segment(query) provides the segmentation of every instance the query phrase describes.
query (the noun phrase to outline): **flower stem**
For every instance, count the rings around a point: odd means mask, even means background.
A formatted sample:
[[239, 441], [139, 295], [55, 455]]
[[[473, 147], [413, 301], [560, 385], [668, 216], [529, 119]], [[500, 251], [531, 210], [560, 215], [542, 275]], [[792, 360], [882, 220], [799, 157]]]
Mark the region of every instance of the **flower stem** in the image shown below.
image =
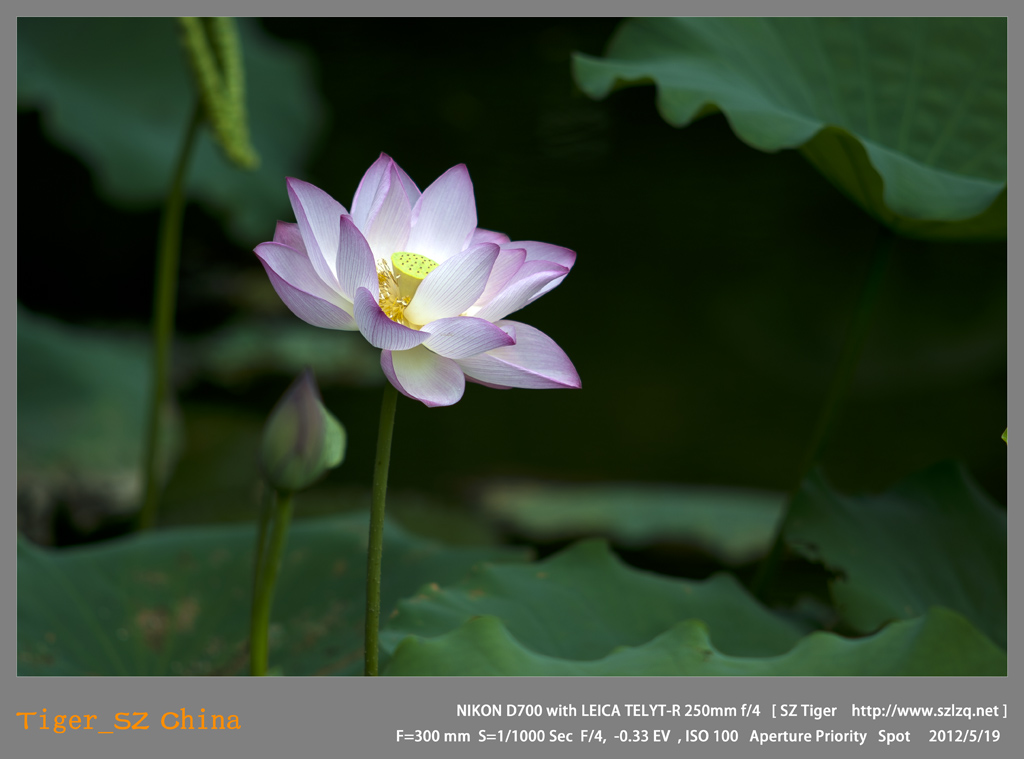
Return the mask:
[[264, 553], [263, 544], [267, 519], [266, 512], [261, 521], [258, 550], [263, 560], [257, 562], [250, 628], [250, 672], [252, 676], [266, 676], [268, 664], [268, 631], [275, 584], [291, 518], [293, 493], [289, 492], [277, 492], [271, 528], [269, 543]]
[[159, 233], [157, 268], [154, 288], [152, 385], [144, 455], [142, 466], [144, 498], [138, 521], [139, 529], [150, 529], [155, 522], [158, 503], [158, 465], [161, 431], [161, 414], [167, 393], [169, 353], [173, 334], [181, 233], [184, 205], [184, 180], [202, 117], [202, 110], [198, 102], [190, 120], [178, 158], [169, 193], [165, 202]]
[[773, 579], [784, 551], [783, 537], [790, 515], [792, 503], [804, 480], [818, 461], [832, 427], [837, 411], [847, 394], [869, 334], [874, 311], [890, 259], [895, 236], [888, 228], [881, 227], [875, 242], [871, 266], [843, 346], [841, 355], [798, 472], [796, 483], [785, 504], [783, 517], [778, 522], [771, 550], [755, 576], [752, 585], [753, 593], [763, 599], [768, 587]]
[[380, 596], [383, 543], [383, 530], [388, 473], [398, 391], [387, 382], [382, 401], [373, 481], [367, 568], [367, 584], [364, 649], [365, 653], [364, 676], [374, 676], [378, 675], [378, 637], [380, 614]]

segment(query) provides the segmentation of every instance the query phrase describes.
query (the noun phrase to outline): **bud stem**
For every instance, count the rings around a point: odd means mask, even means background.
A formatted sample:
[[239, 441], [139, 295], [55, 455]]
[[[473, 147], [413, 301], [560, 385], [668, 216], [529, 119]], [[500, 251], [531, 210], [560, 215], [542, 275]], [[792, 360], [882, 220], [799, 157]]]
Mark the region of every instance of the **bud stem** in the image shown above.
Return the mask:
[[380, 614], [380, 596], [383, 543], [383, 530], [387, 482], [398, 391], [388, 382], [383, 394], [372, 488], [372, 497], [368, 551], [365, 629], [365, 676], [374, 676], [378, 675], [378, 637]]
[[[268, 666], [268, 631], [274, 590], [292, 513], [293, 494], [288, 491], [277, 491], [272, 517], [270, 509], [265, 509], [262, 516], [258, 539], [253, 601], [250, 628], [250, 672], [252, 676], [266, 676]], [[271, 519], [269, 545], [263, 550], [268, 518]]]

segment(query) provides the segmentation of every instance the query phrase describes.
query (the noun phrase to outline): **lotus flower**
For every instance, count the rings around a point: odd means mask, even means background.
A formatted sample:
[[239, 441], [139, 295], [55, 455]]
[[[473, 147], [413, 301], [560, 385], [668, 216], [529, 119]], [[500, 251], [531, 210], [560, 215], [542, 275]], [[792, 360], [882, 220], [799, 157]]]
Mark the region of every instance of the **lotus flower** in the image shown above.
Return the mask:
[[381, 367], [396, 390], [429, 406], [448, 406], [462, 399], [466, 379], [494, 388], [580, 388], [580, 380], [570, 360], [551, 338], [531, 326], [504, 318], [559, 285], [575, 261], [573, 250], [535, 241], [510, 242], [506, 235], [478, 228], [472, 183], [464, 164], [447, 171], [422, 192], [390, 157], [383, 153], [364, 175], [353, 198], [351, 213], [325, 192], [308, 183], [289, 178], [286, 185], [297, 223], [278, 222], [273, 239], [254, 248], [276, 291], [293, 313], [315, 327], [359, 331], [369, 343], [382, 350]]

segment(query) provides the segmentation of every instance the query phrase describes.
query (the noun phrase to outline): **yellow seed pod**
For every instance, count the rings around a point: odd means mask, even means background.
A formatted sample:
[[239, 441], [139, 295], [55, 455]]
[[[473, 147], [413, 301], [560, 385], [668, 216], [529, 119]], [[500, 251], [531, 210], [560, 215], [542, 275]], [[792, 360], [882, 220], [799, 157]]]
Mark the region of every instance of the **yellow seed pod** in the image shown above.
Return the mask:
[[425, 256], [409, 252], [397, 252], [392, 255], [392, 265], [396, 275], [408, 277], [421, 281], [440, 264]]

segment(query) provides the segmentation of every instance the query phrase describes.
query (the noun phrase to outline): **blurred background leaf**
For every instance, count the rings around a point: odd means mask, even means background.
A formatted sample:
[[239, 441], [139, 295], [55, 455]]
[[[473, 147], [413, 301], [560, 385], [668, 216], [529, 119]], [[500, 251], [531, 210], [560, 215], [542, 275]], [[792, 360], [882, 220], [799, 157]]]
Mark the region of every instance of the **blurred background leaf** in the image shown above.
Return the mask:
[[261, 376], [297, 374], [307, 365], [312, 368], [320, 382], [350, 386], [381, 386], [383, 381], [378, 350], [372, 348], [360, 334], [318, 329], [298, 320], [248, 318], [235, 320], [206, 335], [189, 340], [178, 366], [178, 381], [187, 384], [204, 381], [227, 387], [243, 385]]
[[497, 521], [513, 534], [535, 542], [577, 539], [590, 536], [605, 536], [618, 546], [637, 548], [668, 544], [700, 552], [727, 566], [746, 564], [764, 556], [770, 548], [785, 496], [781, 494], [742, 489], [685, 487], [638, 483], [604, 483], [597, 485], [497, 482], [484, 485], [479, 497], [484, 513]]
[[[174, 158], [198, 94], [191, 80], [176, 21], [166, 18], [26, 18], [18, 22], [18, 108], [40, 108], [46, 130], [56, 142], [74, 151], [93, 170], [99, 190], [116, 203], [133, 209], [160, 203], [168, 189]], [[238, 23], [246, 80], [258, 84], [248, 88], [247, 102], [254, 144], [263, 162], [257, 172], [243, 172], [229, 164], [205, 129], [199, 140], [187, 183], [187, 197], [199, 199], [227, 217], [227, 230], [241, 243], [273, 235], [274, 221], [289, 211], [283, 177], [300, 171], [323, 123], [323, 105], [312, 81], [307, 57], [267, 36], [255, 21], [244, 19]]]
[[[39, 548], [19, 538], [18, 579], [18, 659], [20, 675], [240, 675], [248, 672], [247, 640], [256, 527], [252, 525], [158, 530], [96, 545], [56, 551]], [[341, 517], [298, 519], [292, 524], [277, 586], [269, 636], [270, 662], [285, 675], [340, 675], [361, 673], [368, 517], [362, 512]], [[385, 563], [382, 581], [382, 608], [385, 618], [400, 598], [410, 595], [424, 582], [454, 583], [473, 566], [485, 561], [521, 561], [527, 557], [523, 549], [453, 547], [412, 536], [389, 522], [385, 531]]]
[[[18, 529], [40, 543], [60, 542], [67, 528], [101, 538], [96, 532], [110, 521], [129, 523], [140, 506], [142, 494], [139, 461], [148, 409], [148, 378], [151, 370], [149, 342], [143, 333], [116, 333], [67, 324], [30, 312], [19, 305], [17, 313], [18, 425]], [[160, 478], [166, 482], [182, 449], [182, 423], [176, 408], [165, 408], [165, 437], [158, 469]]]
[[826, 632], [812, 632], [787, 653], [773, 658], [726, 656], [711, 643], [706, 625], [696, 620], [681, 622], [645, 645], [621, 648], [598, 660], [581, 661], [543, 655], [521, 645], [495, 616], [476, 616], [452, 632], [434, 639], [409, 638], [398, 647], [385, 674], [396, 676], [422, 675], [547, 676], [585, 675], [664, 676], [757, 676], [903, 676], [942, 675], [1006, 676], [1007, 655], [956, 613], [937, 607], [921, 618], [892, 624], [872, 637], [851, 640]]
[[793, 502], [784, 540], [804, 556], [822, 563], [837, 575], [830, 585], [838, 611], [860, 634], [872, 632], [891, 620], [919, 617], [936, 604], [957, 611], [1004, 649], [1007, 641], [1007, 514], [974, 483], [961, 466], [945, 462], [911, 477], [880, 495], [852, 497], [835, 492], [819, 473], [806, 480]]
[[1006, 235], [1006, 18], [915, 18], [911, 19], [829, 18], [643, 18], [624, 21], [610, 42], [604, 60], [578, 54], [573, 60], [577, 82], [591, 97], [602, 98], [617, 87], [655, 82], [658, 88], [658, 109], [669, 124], [679, 127], [716, 110], [724, 112], [736, 134], [749, 145], [768, 152], [798, 147], [829, 180], [876, 218], [899, 233], [913, 237], [960, 239], [1004, 239]]
[[774, 656], [789, 650], [805, 631], [760, 605], [732, 576], [724, 573], [699, 582], [667, 578], [629, 567], [616, 558], [602, 541], [583, 541], [543, 561], [519, 567], [482, 567], [453, 587], [423, 587], [415, 598], [404, 600], [381, 633], [381, 647], [392, 651], [408, 634], [435, 639], [479, 615], [497, 616], [521, 645], [541, 655], [574, 660], [600, 659], [621, 646], [641, 646], [682, 620], [699, 618], [706, 624], [717, 648], [730, 654], [748, 656]]

